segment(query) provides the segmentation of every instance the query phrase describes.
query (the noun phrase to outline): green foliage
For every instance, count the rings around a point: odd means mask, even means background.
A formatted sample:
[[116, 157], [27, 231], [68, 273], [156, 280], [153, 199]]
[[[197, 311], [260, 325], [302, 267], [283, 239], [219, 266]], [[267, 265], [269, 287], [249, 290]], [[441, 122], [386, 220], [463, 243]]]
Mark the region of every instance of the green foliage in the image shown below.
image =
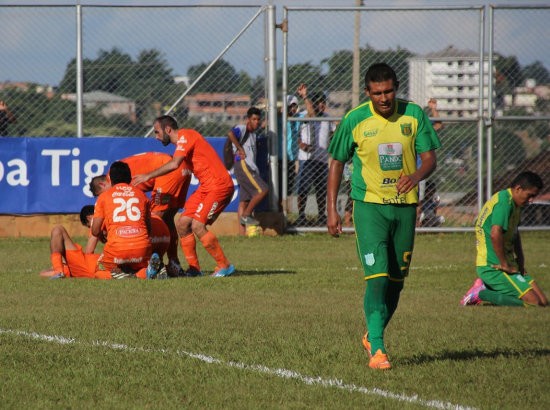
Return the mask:
[[522, 74], [523, 78], [528, 79], [534, 79], [538, 85], [550, 84], [550, 73], [543, 64], [539, 61], [535, 61], [535, 62], [529, 65], [525, 66], [522, 70]]
[[[349, 234], [336, 239], [325, 234], [317, 235], [245, 238], [239, 237], [219, 237], [220, 243], [237, 269], [234, 277], [217, 279], [207, 277], [161, 281], [100, 281], [80, 279], [48, 280], [36, 274], [49, 265], [49, 239], [0, 238], [0, 257], [4, 264], [0, 274], [0, 356], [3, 362], [0, 400], [5, 408], [181, 408], [327, 408], [418, 409], [442, 404], [481, 408], [546, 408], [550, 400], [546, 379], [550, 332], [544, 331], [550, 318], [550, 309], [531, 308], [461, 307], [460, 300], [475, 278], [473, 234], [417, 235], [412, 264], [398, 308], [386, 332], [387, 351], [395, 369], [387, 373], [367, 369], [367, 357], [360, 344], [365, 328], [363, 309], [364, 280], [355, 250], [355, 237]], [[550, 290], [550, 278], [546, 275], [548, 232], [522, 233], [528, 269], [543, 290]], [[214, 263], [199, 244], [199, 257], [207, 274], [213, 271]], [[286, 379], [293, 371], [310, 379]], [[323, 380], [339, 380], [332, 386], [319, 384]], [[265, 368], [280, 372], [261, 373]], [[352, 392], [346, 386], [358, 387]]]

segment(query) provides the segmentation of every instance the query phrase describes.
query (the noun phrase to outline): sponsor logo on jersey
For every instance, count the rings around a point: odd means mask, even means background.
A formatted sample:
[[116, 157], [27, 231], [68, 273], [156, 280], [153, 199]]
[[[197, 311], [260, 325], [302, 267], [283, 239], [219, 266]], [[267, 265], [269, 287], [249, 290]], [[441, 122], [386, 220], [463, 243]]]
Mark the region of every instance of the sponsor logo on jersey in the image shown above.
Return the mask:
[[375, 262], [374, 254], [373, 253], [369, 253], [364, 255], [365, 262], [367, 266], [373, 266]]
[[366, 137], [372, 137], [376, 136], [378, 132], [378, 128], [374, 130], [368, 130], [363, 132], [363, 136]]
[[385, 144], [380, 144], [378, 147], [378, 151], [380, 167], [383, 171], [399, 170], [403, 168], [403, 164], [402, 153], [403, 151], [401, 143], [387, 143]]
[[412, 124], [410, 123], [406, 123], [404, 124], [400, 124], [401, 128], [401, 131], [404, 136], [411, 136], [412, 134]]
[[136, 226], [123, 226], [116, 229], [116, 233], [118, 237], [123, 238], [132, 238], [140, 235], [143, 231], [142, 227]]
[[392, 185], [397, 183], [398, 179], [396, 178], [383, 178], [382, 185]]
[[133, 258], [116, 258], [115, 256], [114, 261], [114, 263], [119, 264], [138, 263], [142, 262], [143, 261], [143, 257]]

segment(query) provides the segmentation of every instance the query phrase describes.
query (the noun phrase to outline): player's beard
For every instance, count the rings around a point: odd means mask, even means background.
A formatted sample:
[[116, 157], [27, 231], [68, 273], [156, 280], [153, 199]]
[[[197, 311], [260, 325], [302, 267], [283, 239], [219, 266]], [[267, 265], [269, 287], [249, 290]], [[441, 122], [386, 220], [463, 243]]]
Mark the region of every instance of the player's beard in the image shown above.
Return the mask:
[[167, 133], [163, 133], [163, 136], [161, 141], [164, 147], [170, 144], [170, 138], [168, 134]]

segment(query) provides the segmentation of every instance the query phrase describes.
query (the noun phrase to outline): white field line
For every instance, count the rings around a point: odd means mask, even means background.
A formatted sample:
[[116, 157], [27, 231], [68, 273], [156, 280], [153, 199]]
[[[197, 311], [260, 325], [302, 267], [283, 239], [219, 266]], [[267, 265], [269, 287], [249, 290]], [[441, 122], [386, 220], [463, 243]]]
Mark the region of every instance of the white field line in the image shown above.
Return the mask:
[[[421, 398], [416, 395], [410, 396], [376, 388], [369, 388], [345, 383], [341, 380], [337, 379], [326, 379], [319, 377], [306, 376], [294, 371], [285, 369], [274, 369], [260, 365], [229, 361], [225, 362], [214, 357], [180, 350], [176, 350], [175, 353], [180, 356], [184, 356], [199, 360], [205, 363], [211, 364], [215, 364], [259, 373], [263, 373], [287, 379], [296, 379], [308, 385], [320, 385], [324, 387], [333, 387], [352, 392], [356, 392], [373, 396], [378, 396], [404, 402], [416, 404], [431, 408], [442, 409], [470, 410], [474, 408], [464, 406], [436, 400], [426, 400]], [[71, 344], [85, 346], [99, 346], [117, 350], [122, 350], [130, 352], [171, 353], [166, 349], [153, 349], [136, 347], [132, 347], [122, 344], [112, 343], [104, 341], [95, 341], [90, 343], [80, 342], [73, 338], [67, 338], [55, 335], [46, 335], [25, 331], [0, 329], [0, 334], [15, 335], [37, 340], [67, 345]]]

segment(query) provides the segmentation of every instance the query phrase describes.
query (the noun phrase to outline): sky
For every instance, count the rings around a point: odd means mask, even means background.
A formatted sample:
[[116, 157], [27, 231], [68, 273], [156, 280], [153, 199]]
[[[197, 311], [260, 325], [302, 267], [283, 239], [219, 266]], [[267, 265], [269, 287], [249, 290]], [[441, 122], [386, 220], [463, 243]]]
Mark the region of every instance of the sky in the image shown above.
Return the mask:
[[[99, 50], [118, 47], [136, 57], [140, 50], [163, 47], [175, 75], [185, 75], [189, 66], [211, 61], [239, 31], [255, 12], [249, 8], [244, 14], [238, 9], [229, 10], [210, 8], [195, 11], [191, 19], [186, 15], [185, 24], [172, 23], [162, 10], [136, 11], [132, 26], [123, 26], [115, 16], [121, 9], [112, 8], [106, 13], [86, 13], [88, 25], [82, 30], [100, 30], [101, 34], [88, 42], [84, 54], [84, 58], [96, 58]], [[0, 62], [0, 81], [30, 81], [55, 85], [61, 80], [67, 63], [75, 56], [75, 25], [74, 8], [23, 8], [1, 7], [8, 5], [76, 5], [76, 0], [0, 0], [0, 36], [3, 40]], [[369, 14], [361, 19], [361, 46], [368, 44], [379, 50], [401, 47], [420, 54], [440, 50], [451, 44], [459, 48], [476, 51], [479, 37], [476, 11], [457, 13], [443, 11], [436, 13], [418, 11], [414, 13]], [[351, 13], [328, 13], [308, 14], [290, 11], [289, 60], [291, 64], [310, 61], [317, 64], [335, 50], [351, 48], [353, 35], [349, 30]], [[495, 25], [499, 33], [495, 41], [495, 50], [505, 55], [516, 55], [523, 66], [540, 60], [550, 71], [550, 9], [521, 12], [502, 10], [496, 12]], [[354, 7], [357, 0], [207, 0], [167, 0], [162, 2], [151, 0], [80, 0], [81, 5], [118, 5], [127, 6], [150, 5], [239, 5], [248, 6], [272, 4], [276, 7], [278, 24], [282, 19], [283, 7]], [[263, 18], [258, 18], [251, 27], [250, 34], [246, 33], [224, 57], [231, 63], [242, 67], [253, 76], [263, 74]], [[479, 6], [493, 4], [505, 6], [519, 5], [549, 5], [549, 0], [503, 0], [499, 1], [469, 0], [363, 0], [364, 6], [374, 8]], [[282, 61], [282, 37], [277, 30], [277, 50], [278, 68]], [[149, 15], [157, 17], [149, 20]]]

